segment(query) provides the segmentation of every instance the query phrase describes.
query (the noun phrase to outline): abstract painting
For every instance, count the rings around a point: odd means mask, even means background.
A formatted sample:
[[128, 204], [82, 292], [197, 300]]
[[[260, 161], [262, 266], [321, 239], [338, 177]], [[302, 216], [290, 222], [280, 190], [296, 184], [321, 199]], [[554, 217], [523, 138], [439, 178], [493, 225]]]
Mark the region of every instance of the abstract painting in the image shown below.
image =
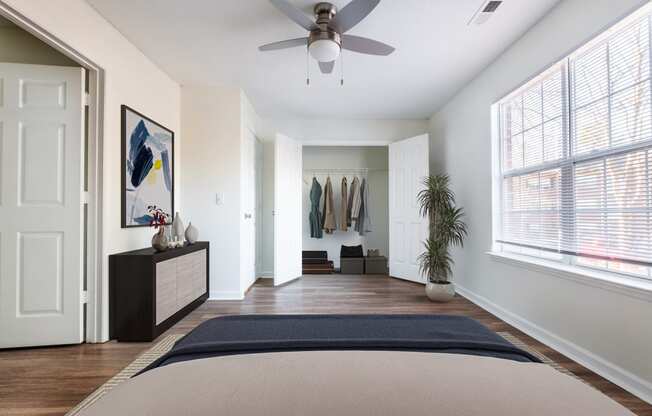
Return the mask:
[[166, 215], [170, 224], [174, 211], [174, 133], [170, 130], [157, 123], [127, 106], [123, 105], [121, 109], [122, 133], [122, 228], [148, 226], [152, 223], [154, 212], [161, 212]]

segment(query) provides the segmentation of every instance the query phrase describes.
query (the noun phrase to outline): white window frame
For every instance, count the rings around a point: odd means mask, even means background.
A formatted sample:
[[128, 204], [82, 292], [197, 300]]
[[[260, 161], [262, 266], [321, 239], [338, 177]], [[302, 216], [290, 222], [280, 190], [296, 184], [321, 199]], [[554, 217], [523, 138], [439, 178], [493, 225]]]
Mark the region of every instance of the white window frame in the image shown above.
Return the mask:
[[[624, 21], [630, 21], [652, 12], [652, 7], [648, 4], [620, 20], [566, 55], [561, 59], [557, 60], [528, 80], [515, 88], [491, 106], [492, 170], [492, 245], [487, 254], [497, 261], [546, 273], [622, 293], [646, 300], [652, 300], [652, 267], [648, 267], [646, 276], [586, 265], [578, 264], [579, 257], [575, 256], [520, 247], [501, 242], [502, 218], [501, 214], [502, 208], [503, 177], [501, 164], [502, 160], [500, 109], [501, 104], [514, 95], [518, 93], [529, 84], [561, 63], [565, 66], [566, 75], [568, 78], [570, 69], [569, 63], [571, 57], [576, 56], [597, 40], [606, 37], [613, 26], [617, 26]], [[652, 33], [650, 37], [652, 43]]]

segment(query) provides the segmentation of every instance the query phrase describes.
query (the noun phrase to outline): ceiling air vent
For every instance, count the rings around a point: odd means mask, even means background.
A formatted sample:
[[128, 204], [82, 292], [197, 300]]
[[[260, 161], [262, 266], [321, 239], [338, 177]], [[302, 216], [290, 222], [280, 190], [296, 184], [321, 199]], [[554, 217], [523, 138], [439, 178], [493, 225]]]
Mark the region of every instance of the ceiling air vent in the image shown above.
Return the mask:
[[484, 2], [478, 10], [477, 10], [467, 24], [470, 25], [474, 24], [476, 25], [480, 25], [486, 22], [496, 11], [503, 1], [501, 0], [489, 0]]

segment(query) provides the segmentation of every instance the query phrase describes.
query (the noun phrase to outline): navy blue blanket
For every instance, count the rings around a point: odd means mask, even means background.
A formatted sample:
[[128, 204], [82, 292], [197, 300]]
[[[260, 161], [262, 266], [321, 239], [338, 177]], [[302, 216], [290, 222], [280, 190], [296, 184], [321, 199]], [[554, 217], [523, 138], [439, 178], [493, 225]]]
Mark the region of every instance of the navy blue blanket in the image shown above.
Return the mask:
[[475, 355], [500, 358], [523, 362], [541, 362], [536, 357], [516, 347], [475, 320], [460, 316], [438, 315], [237, 315], [211, 319], [201, 324], [176, 343], [172, 349], [141, 372], [178, 362], [226, 355], [292, 351], [321, 350], [387, 350], [450, 353]]

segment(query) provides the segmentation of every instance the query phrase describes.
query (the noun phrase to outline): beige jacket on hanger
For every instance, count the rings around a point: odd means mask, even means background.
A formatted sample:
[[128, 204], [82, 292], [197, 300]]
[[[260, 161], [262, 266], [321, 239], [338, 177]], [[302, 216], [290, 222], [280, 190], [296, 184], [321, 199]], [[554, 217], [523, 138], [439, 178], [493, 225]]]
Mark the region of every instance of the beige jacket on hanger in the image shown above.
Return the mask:
[[323, 221], [323, 229], [326, 233], [331, 234], [337, 229], [336, 218], [333, 196], [332, 185], [330, 177], [328, 177], [324, 189], [324, 198]]
[[347, 221], [348, 205], [348, 187], [347, 178], [344, 176], [341, 183], [341, 200], [339, 218], [339, 229], [343, 231], [347, 231], [348, 229]]
[[359, 181], [357, 177], [353, 178], [349, 191], [347, 207], [347, 227], [352, 226], [352, 219], [353, 201], [355, 193], [359, 190]]
[[[362, 199], [360, 183], [356, 182], [355, 190], [352, 189], [353, 197], [352, 196], [351, 217], [352, 221], [357, 221], [360, 213], [360, 209], [362, 204]], [[358, 181], [357, 176], [354, 180], [354, 182]]]

